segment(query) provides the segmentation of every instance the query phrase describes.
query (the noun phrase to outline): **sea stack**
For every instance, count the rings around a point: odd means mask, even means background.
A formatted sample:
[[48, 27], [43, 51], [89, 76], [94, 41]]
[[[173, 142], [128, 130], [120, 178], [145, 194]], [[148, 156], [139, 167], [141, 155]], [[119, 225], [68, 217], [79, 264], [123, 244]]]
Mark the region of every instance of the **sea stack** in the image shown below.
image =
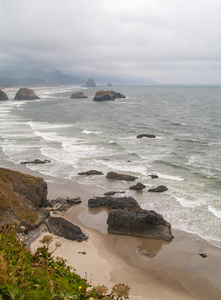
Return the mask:
[[8, 100], [8, 96], [7, 95], [4, 91], [0, 90], [0, 101], [3, 101]]
[[96, 87], [96, 84], [94, 80], [92, 79], [90, 79], [86, 82], [85, 87]]
[[24, 88], [20, 88], [18, 92], [16, 94], [14, 100], [31, 100], [40, 99], [35, 93], [32, 89]]

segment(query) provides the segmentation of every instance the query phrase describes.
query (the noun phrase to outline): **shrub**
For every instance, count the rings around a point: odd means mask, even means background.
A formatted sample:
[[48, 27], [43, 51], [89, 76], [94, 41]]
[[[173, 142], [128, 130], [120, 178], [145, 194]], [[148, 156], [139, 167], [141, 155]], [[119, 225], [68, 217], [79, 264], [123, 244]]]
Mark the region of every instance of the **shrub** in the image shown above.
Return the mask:
[[51, 253], [49, 250], [49, 246], [53, 238], [49, 235], [44, 236], [42, 240], [42, 246], [38, 248], [34, 254], [27, 248], [26, 244], [19, 239], [14, 229], [15, 225], [7, 226], [0, 228], [0, 300], [6, 300], [10, 299], [19, 300], [38, 300], [42, 299], [46, 300], [57, 299], [55, 300], [66, 299], [107, 299], [111, 299], [118, 300], [129, 299], [129, 287], [123, 284], [119, 284], [114, 286], [111, 292], [104, 286], [98, 284], [92, 287], [86, 279], [82, 278], [74, 272], [72, 266], [66, 264], [66, 260], [62, 257], [53, 258], [52, 255], [56, 248], [60, 246], [60, 243], [56, 243], [56, 247]]

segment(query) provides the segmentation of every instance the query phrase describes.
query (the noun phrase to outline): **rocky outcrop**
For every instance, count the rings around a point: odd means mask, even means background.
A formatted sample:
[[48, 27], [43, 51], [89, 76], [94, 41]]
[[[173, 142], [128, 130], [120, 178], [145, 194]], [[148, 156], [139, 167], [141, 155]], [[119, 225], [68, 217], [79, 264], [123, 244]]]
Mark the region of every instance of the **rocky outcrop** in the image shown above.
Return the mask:
[[96, 84], [94, 80], [92, 79], [90, 79], [86, 82], [85, 87], [96, 87]]
[[168, 188], [163, 185], [161, 185], [155, 188], [148, 189], [149, 192], [157, 192], [158, 193], [163, 192], [168, 190]]
[[127, 235], [145, 237], [145, 238], [163, 240], [168, 241], [172, 241], [173, 237], [171, 233], [171, 227], [170, 223], [166, 222], [162, 216], [151, 210], [150, 211], [141, 209], [137, 210], [130, 211], [126, 209], [119, 209], [117, 210], [112, 210], [109, 215], [107, 220], [108, 228], [108, 233], [120, 234]]
[[137, 179], [137, 177], [131, 175], [121, 174], [113, 172], [109, 172], [106, 176], [106, 178], [111, 179], [115, 179], [127, 181], [133, 181]]
[[71, 198], [68, 197], [64, 198], [58, 197], [58, 198], [47, 201], [47, 205], [50, 209], [50, 211], [60, 211], [64, 212], [66, 211], [74, 205], [79, 204], [82, 202], [80, 198], [81, 197]]
[[109, 101], [114, 100], [118, 98], [126, 98], [125, 96], [118, 92], [112, 91], [98, 90], [100, 91], [97, 91], [94, 97], [93, 101]]
[[129, 187], [129, 189], [134, 190], [141, 190], [145, 188], [146, 186], [140, 182], [136, 183], [138, 184]]
[[96, 197], [88, 200], [88, 207], [91, 208], [104, 206], [108, 208], [109, 209], [125, 209], [129, 210], [140, 209], [140, 207], [136, 200], [134, 198], [130, 197]]
[[82, 91], [80, 92], [76, 92], [72, 94], [70, 98], [77, 99], [81, 99], [88, 98]]
[[19, 163], [22, 164], [31, 164], [29, 163], [34, 164], [43, 164], [51, 162], [51, 161], [46, 159], [44, 160], [36, 159], [33, 161], [26, 161]]
[[3, 101], [8, 100], [8, 96], [7, 95], [4, 91], [0, 90], [0, 101]]
[[139, 205], [135, 199], [131, 197], [96, 197], [88, 200], [88, 207], [92, 208], [104, 206], [111, 210], [108, 217], [107, 221], [108, 227], [108, 233], [121, 234], [126, 235], [139, 236], [151, 239], [156, 239], [169, 241], [173, 239], [171, 232], [171, 227], [170, 223], [166, 222], [162, 216], [151, 210], [150, 211], [141, 209]]
[[152, 134], [141, 134], [136, 137], [137, 138], [144, 138], [142, 137], [149, 138], [156, 138], [156, 136]]
[[99, 171], [95, 170], [88, 170], [90, 171], [83, 172], [79, 172], [78, 175], [88, 175], [86, 176], [93, 175], [103, 175], [103, 173]]
[[16, 94], [14, 100], [31, 100], [40, 99], [35, 93], [32, 89], [24, 88], [20, 88], [18, 92]]
[[45, 209], [46, 205], [47, 197], [47, 185], [42, 178], [36, 177], [19, 172], [3, 168], [0, 168], [0, 225], [11, 224], [14, 220], [18, 220], [21, 224], [25, 226], [27, 230], [33, 229], [39, 226], [50, 213]]
[[88, 238], [81, 230], [80, 227], [77, 226], [68, 221], [63, 218], [59, 217], [49, 217], [46, 221], [45, 223], [47, 227], [49, 232], [51, 233], [70, 240], [76, 240], [79, 242], [89, 239]]

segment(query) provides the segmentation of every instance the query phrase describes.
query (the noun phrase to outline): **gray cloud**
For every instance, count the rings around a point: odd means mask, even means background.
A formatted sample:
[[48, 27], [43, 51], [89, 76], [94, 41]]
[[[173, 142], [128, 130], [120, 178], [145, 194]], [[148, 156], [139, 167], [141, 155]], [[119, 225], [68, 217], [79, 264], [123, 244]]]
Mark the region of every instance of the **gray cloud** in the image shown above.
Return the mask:
[[220, 17], [221, 5], [221, 0], [175, 0], [91, 0], [0, 0], [0, 63], [1, 69], [38, 67], [47, 70], [59, 69], [70, 74], [86, 78], [92, 76], [100, 78], [119, 77], [132, 81], [143, 83], [149, 78], [161, 83], [221, 83], [221, 21]]

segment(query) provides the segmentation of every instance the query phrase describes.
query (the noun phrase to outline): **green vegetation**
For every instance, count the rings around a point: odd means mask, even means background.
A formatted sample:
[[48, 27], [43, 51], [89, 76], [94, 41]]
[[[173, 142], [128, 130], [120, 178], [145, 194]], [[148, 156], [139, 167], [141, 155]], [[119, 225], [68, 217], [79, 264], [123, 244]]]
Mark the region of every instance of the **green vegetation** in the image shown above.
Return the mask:
[[[52, 236], [48, 235], [44, 236], [42, 240], [42, 246], [38, 248], [34, 254], [27, 248], [26, 244], [20, 240], [15, 231], [15, 225], [7, 226], [0, 228], [0, 300], [6, 300], [10, 299], [19, 300], [38, 300], [42, 299], [46, 300], [53, 299], [87, 299], [91, 300], [98, 299], [111, 299], [118, 300], [129, 299], [129, 287], [123, 284], [116, 284], [109, 293], [105, 286], [101, 285], [92, 286], [84, 279], [75, 273], [73, 267], [66, 264], [66, 260], [61, 257], [53, 258], [52, 255], [56, 248], [50, 253], [49, 246], [52, 241]], [[25, 231], [24, 226], [20, 226], [20, 231]], [[60, 247], [60, 242], [56, 242], [56, 247]]]

